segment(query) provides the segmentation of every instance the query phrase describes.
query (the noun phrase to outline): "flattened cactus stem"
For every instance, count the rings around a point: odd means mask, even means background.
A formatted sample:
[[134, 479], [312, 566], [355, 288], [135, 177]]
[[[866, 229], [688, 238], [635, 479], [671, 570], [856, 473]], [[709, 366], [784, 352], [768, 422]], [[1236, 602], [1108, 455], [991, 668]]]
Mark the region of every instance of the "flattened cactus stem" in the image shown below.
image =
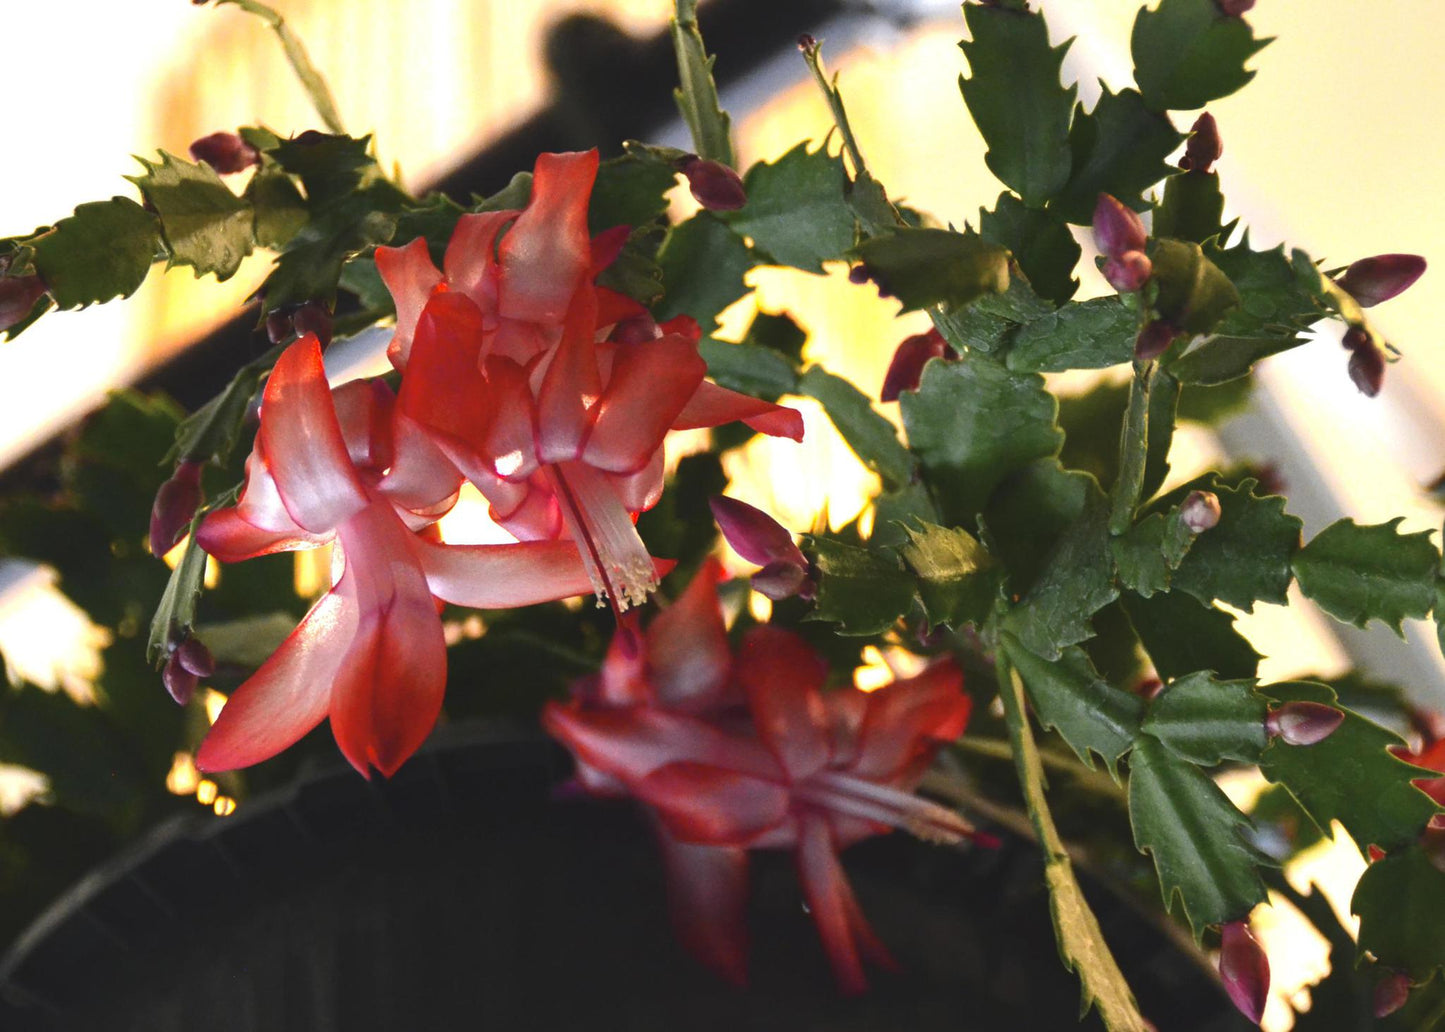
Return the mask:
[[1148, 454], [1148, 426], [1149, 396], [1156, 364], [1150, 361], [1135, 364], [1135, 374], [1131, 384], [1128, 410], [1121, 434], [1119, 474], [1113, 488], [1109, 528], [1112, 535], [1119, 535], [1128, 530], [1132, 523], [1142, 490]]

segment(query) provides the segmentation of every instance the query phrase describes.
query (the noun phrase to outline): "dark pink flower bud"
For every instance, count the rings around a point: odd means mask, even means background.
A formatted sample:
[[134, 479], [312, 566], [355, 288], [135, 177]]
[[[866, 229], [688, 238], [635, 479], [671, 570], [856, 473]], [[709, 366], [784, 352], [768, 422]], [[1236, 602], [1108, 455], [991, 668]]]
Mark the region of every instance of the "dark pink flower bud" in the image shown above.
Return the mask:
[[1267, 714], [1265, 723], [1266, 731], [1271, 737], [1278, 737], [1291, 746], [1306, 746], [1313, 745], [1327, 738], [1340, 726], [1344, 719], [1344, 713], [1337, 708], [1321, 703], [1309, 701], [1290, 701]]
[[1359, 390], [1368, 397], [1375, 397], [1381, 389], [1385, 370], [1385, 360], [1382, 351], [1372, 343], [1354, 349], [1348, 362], [1348, 373], [1352, 381]]
[[1255, 4], [1255, 0], [1216, 0], [1217, 5], [1221, 12], [1228, 16], [1239, 16], [1251, 10]]
[[273, 344], [278, 344], [292, 337], [294, 332], [291, 315], [281, 309], [276, 309], [267, 314], [265, 324], [268, 340]]
[[1179, 163], [1182, 169], [1200, 172], [1210, 172], [1214, 162], [1220, 158], [1223, 152], [1222, 143], [1216, 122], [1212, 115], [1206, 112], [1198, 117], [1192, 127], [1192, 134], [1187, 141], [1185, 154]]
[[641, 314], [620, 320], [613, 329], [611, 339], [615, 342], [623, 344], [643, 343], [658, 338], [661, 334], [656, 322], [650, 313], [644, 312]]
[[300, 337], [310, 334], [316, 336], [323, 350], [328, 347], [332, 339], [333, 323], [331, 312], [324, 304], [316, 301], [308, 301], [298, 307], [291, 317], [292, 326], [296, 335]]
[[1157, 678], [1143, 678], [1132, 688], [1135, 694], [1146, 700], [1152, 700], [1163, 690], [1163, 682]]
[[1426, 261], [1422, 256], [1410, 254], [1385, 254], [1358, 260], [1350, 265], [1335, 282], [1362, 306], [1368, 308], [1397, 296], [1416, 282], [1426, 269]]
[[197, 677], [209, 677], [214, 673], [215, 661], [210, 651], [202, 642], [195, 638], [188, 638], [177, 646], [174, 657], [181, 667]]
[[761, 510], [738, 500], [724, 496], [717, 496], [710, 500], [710, 507], [724, 537], [737, 554], [749, 562], [766, 567], [774, 563], [782, 562], [806, 571], [808, 562], [793, 540], [790, 532]]
[[899, 344], [888, 369], [880, 393], [880, 401], [892, 402], [897, 400], [902, 391], [917, 389], [925, 363], [934, 358], [953, 358], [957, 355], [935, 328], [925, 333], [908, 337]]
[[1136, 361], [1150, 361], [1156, 359], [1166, 351], [1178, 335], [1178, 330], [1170, 323], [1164, 320], [1153, 320], [1141, 330], [1136, 339], [1134, 354]]
[[153, 506], [149, 531], [150, 550], [158, 557], [163, 556], [179, 541], [189, 526], [201, 501], [200, 477], [204, 462], [184, 460], [178, 464], [174, 473], [158, 490]]
[[1100, 193], [1094, 211], [1092, 229], [1095, 242], [1101, 253], [1109, 257], [1117, 257], [1129, 251], [1141, 251], [1147, 243], [1147, 234], [1139, 215], [1109, 194]]
[[1211, 492], [1196, 489], [1188, 495], [1180, 506], [1180, 520], [1190, 532], [1197, 535], [1215, 527], [1219, 522], [1222, 512], [1218, 496]]
[[217, 132], [194, 141], [188, 148], [193, 161], [207, 163], [219, 174], [237, 173], [260, 163], [260, 155], [256, 148], [234, 133]]
[[851, 267], [848, 274], [848, 278], [850, 282], [856, 285], [861, 285], [870, 281], [870, 274], [866, 266], [861, 264], [858, 264]]
[[1397, 1011], [1407, 1002], [1411, 989], [1411, 981], [1407, 975], [1397, 972], [1392, 972], [1384, 977], [1376, 986], [1373, 995], [1373, 1013], [1375, 1018], [1383, 1018]]
[[706, 209], [716, 211], [733, 211], [743, 207], [747, 199], [742, 180], [736, 171], [718, 162], [691, 156], [682, 162], [680, 170], [687, 179], [692, 196]]
[[1368, 332], [1362, 326], [1350, 326], [1342, 336], [1341, 345], [1347, 350], [1352, 352], [1371, 346], [1371, 339]]
[[803, 33], [798, 36], [796, 42], [799, 50], [805, 53], [810, 53], [816, 51], [818, 47], [818, 41], [811, 34]]
[[25, 319], [40, 298], [46, 291], [46, 287], [39, 276], [33, 275], [11, 277], [0, 275], [0, 331], [5, 330]]
[[1236, 921], [1221, 926], [1221, 950], [1219, 960], [1219, 971], [1228, 995], [1239, 1011], [1252, 1021], [1258, 1024], [1264, 1012], [1270, 981], [1269, 959], [1251, 933], [1246, 922]]
[[799, 594], [806, 599], [812, 597], [814, 587], [809, 580], [806, 568], [787, 561], [776, 561], [768, 564], [751, 578], [753, 588], [773, 601], [779, 601]]
[[186, 669], [181, 663], [177, 653], [173, 653], [166, 663], [162, 673], [162, 679], [167, 691], [178, 704], [185, 705], [190, 701], [198, 684], [198, 678], [196, 674]]
[[1106, 259], [1103, 269], [1104, 277], [1114, 289], [1122, 293], [1134, 292], [1142, 288], [1148, 281], [1152, 273], [1152, 262], [1142, 251], [1132, 250]]

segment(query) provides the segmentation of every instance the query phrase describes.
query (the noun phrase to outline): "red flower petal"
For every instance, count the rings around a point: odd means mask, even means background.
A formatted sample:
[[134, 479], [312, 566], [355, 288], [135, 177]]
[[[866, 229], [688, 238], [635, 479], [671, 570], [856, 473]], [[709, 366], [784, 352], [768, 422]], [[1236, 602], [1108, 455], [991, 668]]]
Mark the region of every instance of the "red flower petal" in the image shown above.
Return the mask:
[[837, 856], [826, 818], [816, 813], [801, 816], [797, 861], [803, 891], [836, 979], [842, 992], [853, 995], [866, 991], [868, 986], [852, 930], [857, 905]]
[[393, 297], [397, 314], [397, 328], [387, 352], [397, 369], [404, 369], [407, 364], [414, 331], [419, 315], [435, 287], [442, 281], [442, 275], [431, 261], [426, 240], [420, 237], [403, 247], [376, 247], [375, 260], [378, 271]]
[[567, 315], [560, 342], [551, 355], [537, 394], [537, 448], [539, 460], [544, 463], [565, 461], [577, 457], [591, 427], [594, 416], [593, 410], [602, 391], [593, 339], [596, 325], [596, 300], [591, 291], [578, 291]]
[[677, 600], [653, 620], [646, 633], [646, 655], [658, 703], [667, 707], [695, 712], [715, 707], [723, 700], [731, 669], [731, 655], [716, 587], [723, 574], [719, 561], [709, 557]]
[[416, 545], [431, 594], [453, 604], [486, 609], [522, 606], [590, 593], [592, 587], [575, 543], [570, 541], [532, 541], [513, 544], [472, 545], [442, 545], [418, 539]]
[[441, 623], [410, 534], [387, 503], [375, 503], [346, 523], [338, 534], [347, 560], [345, 576], [352, 578], [358, 614], [357, 636], [330, 690], [332, 730], [344, 756], [364, 775], [373, 766], [389, 778], [429, 735], [440, 711], [446, 682], [446, 649]]
[[735, 421], [741, 421], [754, 430], [771, 436], [786, 437], [796, 441], [803, 440], [804, 428], [802, 416], [797, 410], [731, 391], [705, 380], [699, 386], [672, 424], [671, 429], [681, 430], [716, 426]]
[[884, 783], [895, 779], [917, 760], [928, 761], [939, 743], [957, 739], [966, 727], [973, 700], [963, 692], [963, 675], [952, 662], [942, 662], [929, 668], [914, 678], [895, 682], [867, 695], [867, 706], [859, 736], [859, 755], [849, 767], [849, 774]]
[[484, 333], [482, 313], [470, 299], [454, 291], [436, 294], [419, 315], [410, 359], [398, 397], [397, 409], [432, 430], [478, 448], [485, 425], [486, 406], [482, 402], [488, 389], [477, 359]]
[[744, 986], [747, 980], [747, 934], [745, 921], [748, 884], [748, 851], [739, 848], [697, 845], [675, 841], [663, 833], [659, 837], [666, 877], [670, 912], [676, 937], [694, 957], [735, 985]]
[[831, 749], [827, 734], [828, 718], [820, 692], [827, 674], [827, 665], [803, 639], [790, 632], [764, 624], [749, 631], [743, 640], [737, 662], [737, 678], [743, 687], [760, 738], [784, 766], [790, 779], [798, 782], [823, 768], [830, 759]]
[[791, 798], [787, 788], [774, 782], [726, 769], [689, 761], [666, 764], [651, 772], [632, 787], [636, 797], [654, 808], [669, 834], [678, 841], [713, 845], [746, 846], [759, 835], [780, 824], [788, 817]]
[[502, 272], [498, 311], [506, 318], [536, 323], [560, 322], [591, 264], [591, 244], [587, 228], [587, 207], [599, 161], [596, 150], [585, 152], [539, 155], [535, 165], [530, 202], [500, 244], [499, 255]]
[[393, 459], [386, 474], [377, 486], [393, 504], [416, 513], [426, 512], [439, 518], [441, 514], [433, 511], [435, 507], [454, 497], [462, 479], [454, 463], [418, 422], [398, 410], [391, 423]]
[[461, 215], [458, 220], [445, 252], [443, 263], [449, 288], [470, 298], [484, 314], [495, 313], [500, 269], [495, 259], [496, 238], [504, 226], [520, 213], [512, 210]]
[[294, 533], [265, 530], [248, 523], [235, 507], [213, 511], [206, 516], [197, 531], [197, 542], [203, 550], [221, 562], [231, 563], [279, 552], [314, 548], [331, 540], [331, 535], [311, 535], [304, 532]]
[[611, 472], [631, 472], [643, 467], [661, 445], [668, 430], [703, 381], [707, 365], [692, 345], [676, 336], [616, 347], [608, 384], [598, 404], [593, 427], [582, 454], [583, 461]]
[[232, 694], [197, 752], [196, 762], [201, 771], [214, 772], [240, 768], [268, 759], [296, 742], [325, 718], [330, 704], [330, 685], [345, 659], [356, 629], [357, 614], [354, 604], [339, 586], [316, 603], [299, 625], [257, 671]]
[[284, 505], [298, 525], [312, 534], [332, 530], [369, 504], [353, 466], [334, 410], [323, 367], [319, 341], [308, 335], [286, 349], [271, 373], [264, 392], [258, 439]]

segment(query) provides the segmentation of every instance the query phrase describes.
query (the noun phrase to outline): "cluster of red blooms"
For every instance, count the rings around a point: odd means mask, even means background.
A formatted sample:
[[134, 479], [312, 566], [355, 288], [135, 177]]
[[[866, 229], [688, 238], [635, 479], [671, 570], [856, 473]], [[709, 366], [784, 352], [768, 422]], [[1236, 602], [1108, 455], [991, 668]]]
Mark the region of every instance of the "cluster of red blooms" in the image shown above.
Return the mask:
[[[650, 556], [633, 526], [636, 515], [658, 501], [663, 483], [663, 440], [668, 431], [743, 421], [760, 432], [800, 439], [803, 421], [795, 411], [726, 390], [706, 381], [697, 325], [684, 316], [658, 327], [639, 303], [594, 283], [627, 240], [626, 226], [589, 238], [586, 212], [599, 161], [592, 152], [540, 156], [527, 208], [462, 216], [437, 270], [424, 240], [376, 251], [377, 266], [396, 300], [397, 328], [388, 355], [402, 377], [396, 393], [381, 379], [328, 387], [317, 337], [308, 333], [284, 351], [267, 383], [243, 495], [236, 506], [209, 513], [197, 532], [201, 547], [224, 562], [334, 542], [333, 586], [273, 656], [232, 695], [199, 751], [197, 765], [211, 771], [243, 767], [277, 754], [329, 716], [339, 748], [358, 770], [392, 774], [431, 731], [443, 701], [446, 659], [438, 602], [486, 608], [520, 606], [595, 591], [619, 612], [648, 598], [665, 563]], [[442, 543], [433, 528], [454, 504], [464, 478], [488, 499], [493, 519], [519, 540], [510, 544], [461, 546]]]
[[697, 957], [737, 984], [746, 981], [746, 929], [743, 924], [750, 848], [793, 848], [801, 885], [840, 987], [851, 993], [865, 990], [864, 960], [887, 967], [893, 963], [863, 915], [836, 854], [839, 848], [895, 827], [940, 843], [978, 837], [956, 813], [911, 794], [939, 747], [962, 735], [972, 707], [959, 669], [948, 659], [868, 694], [850, 687], [824, 693], [828, 666], [803, 639], [781, 628], [759, 625], [745, 634], [735, 657], [729, 647], [716, 589], [721, 569], [709, 560], [684, 593], [640, 634], [623, 627], [614, 639], [600, 674], [579, 684], [570, 704], [549, 703], [543, 722], [578, 758], [578, 782], [592, 794], [639, 798], [656, 818], [677, 936]]

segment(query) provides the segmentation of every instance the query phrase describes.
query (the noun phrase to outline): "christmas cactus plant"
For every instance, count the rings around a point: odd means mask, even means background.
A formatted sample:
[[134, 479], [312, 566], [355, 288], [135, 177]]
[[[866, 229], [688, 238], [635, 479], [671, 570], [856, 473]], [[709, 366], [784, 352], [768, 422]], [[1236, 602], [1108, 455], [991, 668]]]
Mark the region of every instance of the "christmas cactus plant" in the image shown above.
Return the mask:
[[[960, 229], [898, 203], [868, 168], [839, 84], [810, 36], [798, 47], [834, 118], [821, 143], [739, 171], [691, 1], [679, 0], [672, 30], [691, 151], [629, 141], [604, 161], [596, 152], [542, 154], [496, 195], [467, 202], [408, 194], [340, 124], [319, 77], [279, 16], [254, 0], [227, 0], [272, 21], [326, 129], [239, 128], [196, 140], [189, 160], [163, 153], [132, 180], [141, 195], [88, 203], [37, 232], [0, 241], [0, 325], [11, 338], [48, 313], [129, 296], [158, 261], [226, 279], [254, 249], [276, 254], [255, 313], [273, 347], [177, 427], [148, 528], [152, 553], [179, 555], [150, 627], [149, 657], [176, 703], [201, 713], [200, 682], [228, 689], [217, 717], [173, 723], [167, 741], [217, 777], [274, 758], [328, 719], [338, 748], [362, 776], [394, 774], [444, 714], [486, 712], [486, 692], [503, 692], [573, 753], [582, 792], [637, 800], [655, 822], [681, 942], [725, 979], [747, 982], [745, 907], [750, 851], [788, 849], [841, 992], [860, 992], [891, 957], [853, 893], [839, 855], [853, 842], [896, 829], [960, 849], [988, 849], [1000, 823], [1038, 841], [1061, 956], [1110, 1030], [1148, 1029], [1074, 874], [1076, 864], [1112, 869], [1213, 952], [1228, 996], [1253, 1022], [1262, 1018], [1270, 967], [1249, 920], [1274, 890], [1297, 904], [1336, 947], [1328, 991], [1380, 1014], [1438, 1006], [1445, 941], [1444, 738], [1395, 691], [1312, 681], [1266, 683], [1231, 611], [1289, 602], [1292, 586], [1336, 619], [1360, 626], [1440, 615], [1441, 550], [1430, 534], [1343, 519], [1310, 538], [1257, 471], [1231, 468], [1182, 481], [1169, 475], [1177, 423], [1218, 412], [1263, 358], [1306, 345], [1373, 397], [1395, 355], [1365, 311], [1411, 286], [1424, 259], [1388, 253], [1333, 269], [1297, 248], [1258, 249], [1226, 211], [1218, 173], [1223, 134], [1204, 107], [1246, 85], [1259, 49], [1244, 2], [1161, 0], [1139, 12], [1131, 40], [1135, 85], [1080, 104], [1041, 14], [1021, 0], [965, 3], [961, 95], [1004, 190]], [[717, 339], [717, 314], [748, 291], [741, 273], [759, 264], [838, 274], [932, 320], [929, 332], [861, 343], [894, 353], [884, 384], [856, 384], [802, 358], [798, 330], [783, 316], [759, 316], [742, 342]], [[815, 400], [881, 487], [865, 517], [841, 528], [787, 526], [722, 491], [720, 456], [758, 434], [801, 440], [797, 396]], [[208, 555], [242, 570], [276, 552], [330, 547], [330, 585], [266, 656], [236, 647], [229, 572], [211, 597], [202, 586]], [[1353, 896], [1357, 942], [1319, 898], [1295, 891], [1277, 869], [1320, 836], [1343, 833], [1369, 860]], [[382, 326], [388, 374], [329, 385], [323, 353]], [[501, 536], [492, 544], [449, 542], [444, 523], [464, 489], [479, 491]], [[1049, 373], [1127, 369], [1127, 383], [1100, 380], [1091, 405], [1061, 405]], [[1250, 769], [1274, 786], [1246, 813], [1219, 786], [1220, 773]], [[1129, 840], [1100, 844], [1107, 827], [1071, 815], [1082, 796], [1127, 818]], [[882, 651], [895, 676], [872, 693], [852, 687], [864, 648]], [[1113, 293], [1074, 301], [1086, 245]], [[714, 427], [707, 448], [669, 462], [669, 434]], [[1309, 332], [1325, 321], [1342, 327], [1345, 359]], [[729, 581], [717, 557], [731, 553], [758, 572]], [[0, 759], [32, 759], [0, 724]], [[602, 611], [544, 603], [593, 592]], [[146, 425], [167, 425], [169, 410], [136, 408]], [[34, 540], [0, 519], [7, 544]], [[681, 180], [697, 204], [668, 204]], [[466, 609], [486, 612], [464, 636]]]

